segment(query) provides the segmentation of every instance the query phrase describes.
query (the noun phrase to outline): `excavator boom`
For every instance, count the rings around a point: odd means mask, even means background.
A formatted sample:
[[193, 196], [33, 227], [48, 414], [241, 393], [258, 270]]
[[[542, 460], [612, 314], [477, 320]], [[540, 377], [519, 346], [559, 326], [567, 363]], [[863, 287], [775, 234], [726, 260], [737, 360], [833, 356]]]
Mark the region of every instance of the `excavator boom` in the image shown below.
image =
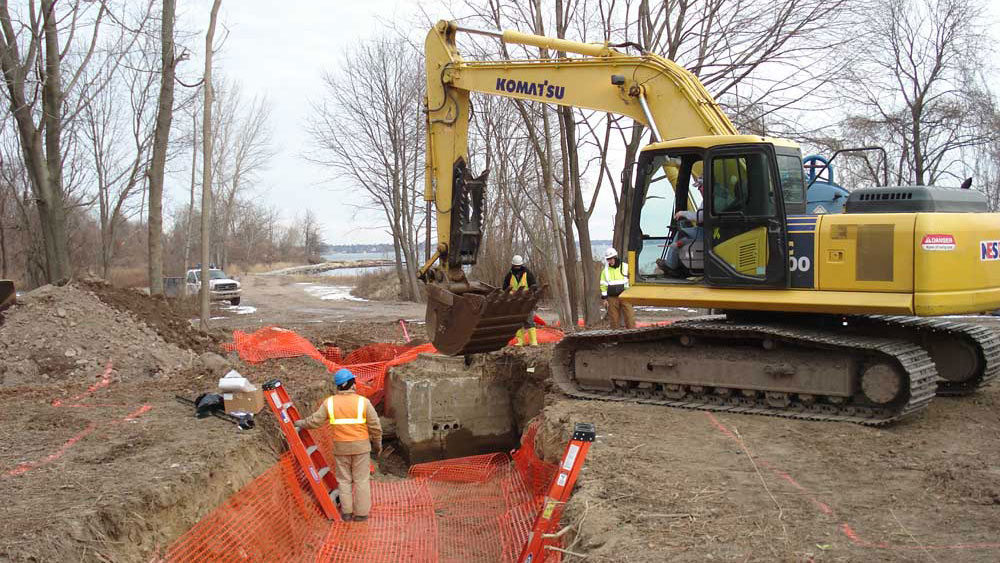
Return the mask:
[[[477, 176], [468, 169], [468, 131], [471, 92], [607, 112], [627, 116], [649, 127], [656, 140], [701, 135], [736, 135], [736, 129], [695, 76], [672, 61], [647, 53], [637, 56], [625, 55], [606, 44], [589, 44], [510, 31], [496, 32], [462, 28], [454, 22], [441, 21], [429, 32], [425, 44], [427, 82], [425, 200], [435, 203], [438, 245], [432, 259], [421, 268], [420, 276], [428, 285], [427, 322], [432, 341], [441, 353], [459, 355], [496, 350], [506, 344], [532, 311], [542, 291], [525, 289], [510, 295], [482, 282], [467, 279], [463, 267], [476, 264], [482, 232], [487, 172]], [[491, 35], [507, 43], [533, 46], [560, 53], [556, 58], [486, 61], [464, 61], [456, 46], [456, 34], [461, 32]]]

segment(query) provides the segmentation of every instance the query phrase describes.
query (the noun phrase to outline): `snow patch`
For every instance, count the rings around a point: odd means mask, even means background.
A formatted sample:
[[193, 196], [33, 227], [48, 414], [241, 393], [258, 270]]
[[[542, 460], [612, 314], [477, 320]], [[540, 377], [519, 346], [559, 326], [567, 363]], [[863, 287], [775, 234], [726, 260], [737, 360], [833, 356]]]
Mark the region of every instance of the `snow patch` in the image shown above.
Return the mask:
[[354, 301], [363, 302], [368, 300], [356, 297], [350, 294], [352, 288], [348, 286], [340, 286], [310, 285], [312, 286], [302, 288], [309, 294], [323, 300], [333, 300]]
[[256, 308], [251, 306], [240, 305], [238, 306], [234, 306], [222, 307], [223, 310], [234, 313], [239, 315], [252, 314], [258, 310]]

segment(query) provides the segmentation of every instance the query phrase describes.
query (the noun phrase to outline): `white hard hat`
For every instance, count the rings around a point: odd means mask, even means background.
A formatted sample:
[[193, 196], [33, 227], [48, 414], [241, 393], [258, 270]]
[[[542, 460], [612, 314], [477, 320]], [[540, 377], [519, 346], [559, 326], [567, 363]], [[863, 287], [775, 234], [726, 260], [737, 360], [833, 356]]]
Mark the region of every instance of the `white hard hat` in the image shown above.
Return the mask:
[[618, 254], [615, 248], [611, 247], [609, 247], [605, 252], [605, 260], [613, 258], [618, 256]]
[[511, 264], [514, 266], [522, 266], [524, 263], [523, 257], [520, 255], [514, 255], [512, 259]]

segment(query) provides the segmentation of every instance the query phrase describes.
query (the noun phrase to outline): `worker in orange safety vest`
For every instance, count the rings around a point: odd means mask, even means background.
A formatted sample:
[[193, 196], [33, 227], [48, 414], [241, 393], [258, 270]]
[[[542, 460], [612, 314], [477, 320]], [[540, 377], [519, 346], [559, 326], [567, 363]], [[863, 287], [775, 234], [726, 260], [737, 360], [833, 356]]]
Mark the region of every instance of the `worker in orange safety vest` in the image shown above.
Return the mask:
[[295, 428], [315, 429], [327, 424], [332, 425], [335, 468], [342, 514], [345, 521], [361, 522], [367, 520], [371, 509], [370, 468], [369, 452], [374, 451], [376, 456], [382, 452], [382, 430], [378, 416], [372, 403], [365, 397], [358, 394], [355, 389], [355, 376], [350, 370], [342, 368], [334, 374], [334, 380], [338, 393], [327, 398], [313, 414], [306, 418], [295, 421]]

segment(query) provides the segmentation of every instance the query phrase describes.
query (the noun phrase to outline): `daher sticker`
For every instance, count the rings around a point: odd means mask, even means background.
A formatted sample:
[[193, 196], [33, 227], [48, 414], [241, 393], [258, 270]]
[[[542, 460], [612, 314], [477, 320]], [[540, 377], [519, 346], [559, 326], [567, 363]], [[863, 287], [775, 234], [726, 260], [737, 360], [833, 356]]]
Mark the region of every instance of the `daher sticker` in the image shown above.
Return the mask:
[[921, 244], [922, 249], [926, 251], [951, 251], [955, 250], [956, 246], [955, 240], [953, 236], [949, 234], [928, 234], [923, 237]]

